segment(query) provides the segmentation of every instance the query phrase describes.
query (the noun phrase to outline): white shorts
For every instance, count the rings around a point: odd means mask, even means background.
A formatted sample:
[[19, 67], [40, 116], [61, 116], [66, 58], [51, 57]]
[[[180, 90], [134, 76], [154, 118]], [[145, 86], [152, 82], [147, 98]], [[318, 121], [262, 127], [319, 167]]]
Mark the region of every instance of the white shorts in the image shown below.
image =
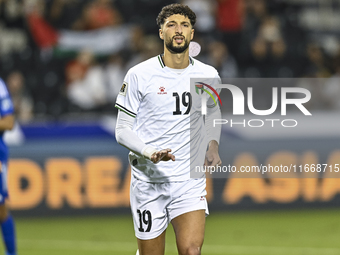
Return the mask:
[[192, 179], [181, 182], [155, 183], [149, 183], [136, 179], [132, 174], [130, 192], [130, 201], [133, 218], [135, 234], [138, 239], [145, 240], [149, 240], [157, 237], [164, 232], [171, 220], [180, 215], [189, 212], [204, 209], [207, 216], [209, 213], [206, 198], [206, 179]]

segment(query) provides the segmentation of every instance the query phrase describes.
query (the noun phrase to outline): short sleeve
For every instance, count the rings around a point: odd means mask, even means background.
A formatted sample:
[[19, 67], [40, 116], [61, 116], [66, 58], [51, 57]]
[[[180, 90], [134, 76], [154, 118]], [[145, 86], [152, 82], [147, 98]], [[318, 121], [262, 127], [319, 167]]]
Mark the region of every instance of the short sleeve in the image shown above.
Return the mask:
[[221, 84], [221, 79], [217, 71], [214, 68], [214, 78], [212, 79], [211, 80], [210, 84], [213, 89], [215, 90], [212, 94], [213, 98], [211, 97], [208, 98], [207, 102], [207, 106], [209, 107], [213, 107], [218, 104], [218, 101], [220, 101], [219, 95], [221, 91], [221, 88], [216, 88], [216, 85]]
[[138, 110], [141, 98], [141, 95], [139, 90], [138, 89], [138, 80], [137, 75], [130, 70], [125, 77], [121, 88], [116, 101], [115, 107], [129, 115], [136, 118]]
[[14, 113], [14, 109], [13, 104], [6, 86], [2, 79], [0, 79], [0, 111], [1, 117], [5, 116], [6, 115], [12, 114]]

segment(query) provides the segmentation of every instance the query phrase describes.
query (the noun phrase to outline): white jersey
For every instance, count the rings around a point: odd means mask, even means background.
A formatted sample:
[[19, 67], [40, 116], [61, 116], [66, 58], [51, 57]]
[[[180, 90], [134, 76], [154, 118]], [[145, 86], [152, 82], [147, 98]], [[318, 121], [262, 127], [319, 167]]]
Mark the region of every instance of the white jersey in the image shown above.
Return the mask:
[[148, 182], [171, 182], [182, 181], [190, 179], [190, 171], [196, 166], [203, 166], [207, 144], [203, 116], [201, 113], [201, 100], [199, 94], [196, 93], [194, 88], [190, 94], [191, 78], [199, 78], [213, 87], [220, 81], [219, 75], [215, 68], [205, 64], [190, 57], [190, 64], [183, 72], [178, 73], [165, 66], [160, 54], [129, 69], [120, 92], [117, 98], [116, 105], [117, 108], [136, 118], [133, 126], [133, 130], [137, 135], [146, 145], [150, 145], [158, 150], [170, 148], [175, 156], [175, 161], [160, 162], [156, 164], [145, 158], [130, 152], [129, 156], [129, 160], [132, 167], [134, 177], [140, 180]]

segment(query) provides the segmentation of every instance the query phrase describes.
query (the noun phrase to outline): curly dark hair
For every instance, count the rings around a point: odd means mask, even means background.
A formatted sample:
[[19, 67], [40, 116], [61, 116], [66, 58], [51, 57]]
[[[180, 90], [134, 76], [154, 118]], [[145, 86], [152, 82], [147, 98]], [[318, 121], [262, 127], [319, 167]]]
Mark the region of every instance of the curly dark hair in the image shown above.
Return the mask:
[[157, 25], [160, 27], [162, 26], [167, 18], [175, 14], [179, 14], [189, 18], [191, 25], [194, 26], [196, 22], [196, 15], [187, 5], [179, 4], [169, 4], [171, 5], [164, 6], [158, 16], [156, 20], [157, 21]]

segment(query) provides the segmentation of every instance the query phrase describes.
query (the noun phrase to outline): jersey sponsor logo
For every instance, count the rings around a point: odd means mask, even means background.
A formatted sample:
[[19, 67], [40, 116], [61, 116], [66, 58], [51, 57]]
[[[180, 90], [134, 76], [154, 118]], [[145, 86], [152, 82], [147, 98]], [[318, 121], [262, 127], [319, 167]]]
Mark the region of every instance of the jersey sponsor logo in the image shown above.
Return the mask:
[[122, 86], [119, 93], [121, 95], [126, 96], [128, 84], [129, 83], [125, 82], [122, 84]]
[[161, 86], [159, 89], [160, 91], [156, 94], [163, 95], [167, 94], [166, 90], [165, 92], [165, 87]]

